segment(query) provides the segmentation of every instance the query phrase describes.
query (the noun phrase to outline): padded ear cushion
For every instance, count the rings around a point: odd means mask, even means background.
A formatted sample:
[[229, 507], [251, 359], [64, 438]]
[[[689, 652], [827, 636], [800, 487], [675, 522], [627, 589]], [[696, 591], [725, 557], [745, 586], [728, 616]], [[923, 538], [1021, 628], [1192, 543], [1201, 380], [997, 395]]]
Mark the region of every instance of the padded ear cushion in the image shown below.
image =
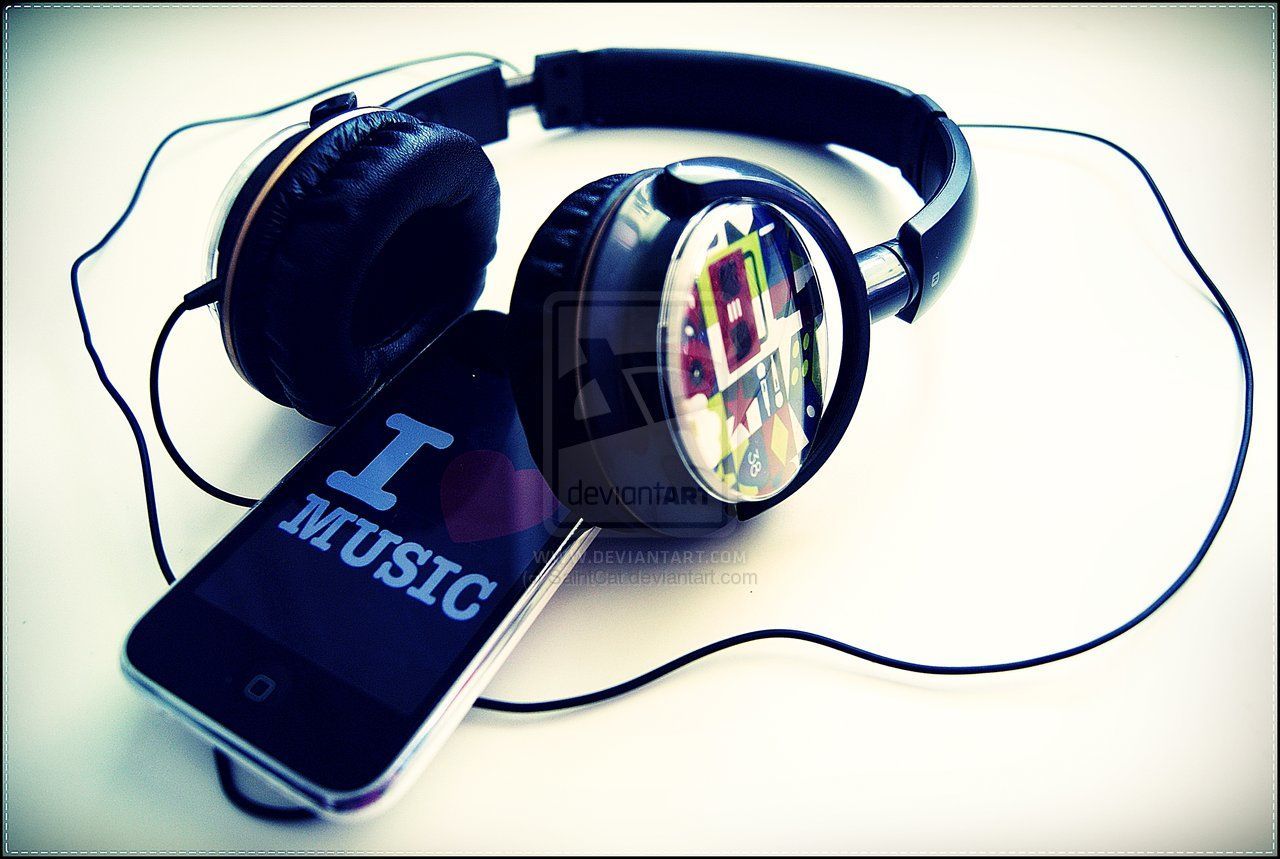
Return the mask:
[[624, 173], [604, 177], [578, 189], [560, 203], [535, 234], [517, 272], [511, 305], [511, 334], [508, 345], [508, 374], [533, 458], [556, 490], [557, 475], [551, 473], [549, 444], [570, 445], [578, 423], [567, 420], [565, 399], [572, 399], [572, 391], [563, 396], [558, 387], [547, 399], [546, 356], [552, 344], [544, 343], [553, 295], [579, 291], [593, 240], [613, 208], [612, 203], [633, 175]]
[[393, 111], [360, 114], [337, 126], [298, 156], [267, 194], [250, 223], [238, 257], [228, 299], [229, 325], [239, 364], [249, 381], [268, 397], [323, 423], [337, 423], [382, 381], [474, 304], [483, 286], [484, 269], [495, 252], [499, 209], [498, 186], [493, 168], [477, 142], [461, 132]]
[[632, 174], [622, 173], [607, 176], [589, 183], [566, 197], [553, 211], [535, 234], [518, 270], [515, 291], [542, 299], [557, 292], [575, 289], [590, 243], [609, 208], [604, 205], [613, 191]]

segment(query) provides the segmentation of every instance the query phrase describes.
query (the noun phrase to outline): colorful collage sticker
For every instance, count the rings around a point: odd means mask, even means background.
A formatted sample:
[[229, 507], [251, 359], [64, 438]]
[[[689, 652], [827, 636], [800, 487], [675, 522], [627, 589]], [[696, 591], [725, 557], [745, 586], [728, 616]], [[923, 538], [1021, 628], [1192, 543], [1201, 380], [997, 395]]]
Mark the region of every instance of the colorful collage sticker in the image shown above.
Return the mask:
[[679, 371], [670, 386], [681, 442], [686, 458], [709, 490], [719, 497], [734, 501], [766, 498], [785, 487], [798, 471], [822, 411], [823, 308], [813, 268], [804, 245], [784, 217], [773, 209], [746, 201], [719, 206], [708, 216], [721, 215], [722, 224], [706, 251], [706, 261], [694, 284], [678, 284], [674, 299], [684, 305], [679, 335]]

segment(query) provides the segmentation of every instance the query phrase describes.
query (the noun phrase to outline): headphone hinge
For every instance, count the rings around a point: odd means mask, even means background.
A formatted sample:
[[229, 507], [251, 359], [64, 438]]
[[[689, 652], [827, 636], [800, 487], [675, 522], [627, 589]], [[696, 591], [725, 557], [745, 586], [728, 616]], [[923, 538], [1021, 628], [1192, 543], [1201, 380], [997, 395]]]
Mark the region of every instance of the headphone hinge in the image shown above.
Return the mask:
[[531, 107], [538, 103], [539, 96], [537, 83], [532, 75], [517, 76], [506, 80], [506, 95], [508, 111], [512, 111], [520, 108]]
[[576, 51], [566, 51], [536, 56], [533, 79], [536, 93], [535, 105], [544, 128], [575, 127], [587, 124], [582, 61], [583, 55]]

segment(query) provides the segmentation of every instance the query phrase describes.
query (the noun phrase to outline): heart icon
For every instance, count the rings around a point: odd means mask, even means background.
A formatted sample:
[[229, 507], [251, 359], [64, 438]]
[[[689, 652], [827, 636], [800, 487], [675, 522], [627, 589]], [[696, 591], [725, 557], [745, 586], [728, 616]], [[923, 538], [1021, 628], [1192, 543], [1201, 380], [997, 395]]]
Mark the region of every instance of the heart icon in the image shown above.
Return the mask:
[[510, 459], [500, 451], [474, 450], [459, 455], [447, 465], [441, 479], [441, 507], [449, 537], [454, 543], [468, 543], [497, 538], [520, 532], [544, 522], [553, 515], [559, 505], [538, 469], [516, 470]]

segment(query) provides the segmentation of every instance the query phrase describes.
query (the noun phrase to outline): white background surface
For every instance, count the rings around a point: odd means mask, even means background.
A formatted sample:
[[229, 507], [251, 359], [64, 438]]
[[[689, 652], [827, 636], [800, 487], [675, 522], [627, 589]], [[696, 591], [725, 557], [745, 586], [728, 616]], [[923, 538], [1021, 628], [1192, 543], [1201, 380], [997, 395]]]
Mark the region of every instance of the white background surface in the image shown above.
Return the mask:
[[[4, 846], [7, 851], [357, 850], [362, 851], [1273, 851], [1275, 847], [1275, 12], [1267, 8], [1102, 8], [740, 5], [640, 7], [413, 6], [227, 7], [14, 8], [5, 10], [4, 323]], [[529, 67], [539, 51], [607, 46], [701, 47], [763, 53], [843, 67], [927, 92], [960, 121], [1040, 122], [1090, 130], [1118, 139], [1148, 163], [1202, 260], [1235, 305], [1252, 344], [1259, 381], [1254, 445], [1236, 506], [1201, 570], [1169, 606], [1120, 641], [1057, 666], [992, 678], [927, 678], [894, 673], [796, 643], [761, 643], [720, 655], [615, 703], [543, 718], [473, 712], [412, 791], [385, 815], [362, 825], [271, 826], [240, 815], [219, 796], [207, 748], [128, 689], [117, 665], [124, 632], [164, 589], [148, 544], [133, 443], [79, 345], [66, 269], [116, 218], [152, 145], [183, 121], [259, 108], [394, 60], [473, 47]], [[698, 644], [744, 629], [792, 624], [902, 657], [948, 663], [1023, 657], [1083, 641], [1133, 615], [1182, 570], [1208, 525], [1225, 487], [1240, 422], [1241, 378], [1227, 328], [1177, 252], [1137, 174], [1102, 146], [1019, 133], [971, 132], [981, 192], [977, 234], [945, 301], [917, 325], [876, 325], [868, 384], [850, 435], [814, 484], [753, 529], [718, 545], [741, 553], [715, 570], [755, 578], [738, 585], [567, 582], [489, 691], [520, 700], [577, 693], [625, 678]], [[595, 177], [701, 155], [732, 155], [772, 164], [816, 193], [858, 247], [886, 238], [911, 210], [911, 197], [874, 167], [851, 171], [825, 153], [721, 135], [649, 131], [547, 135], [527, 116], [491, 151], [504, 190], [501, 244], [481, 306], [503, 308], [529, 236], [564, 195]], [[183, 136], [162, 158], [132, 222], [82, 276], [88, 309], [108, 370], [136, 407], [146, 404], [145, 367], [157, 328], [181, 294], [200, 283], [205, 225], [222, 184], [246, 151], [283, 121], [271, 120]], [[165, 369], [171, 426], [190, 457], [217, 484], [262, 493], [321, 436], [321, 429], [255, 395], [230, 370], [212, 320], [199, 313], [179, 325]], [[239, 517], [158, 465], [164, 529], [175, 568], [186, 569]], [[359, 88], [370, 103], [446, 70], [437, 66]], [[629, 567], [589, 557], [589, 570], [670, 572], [690, 567]]]

